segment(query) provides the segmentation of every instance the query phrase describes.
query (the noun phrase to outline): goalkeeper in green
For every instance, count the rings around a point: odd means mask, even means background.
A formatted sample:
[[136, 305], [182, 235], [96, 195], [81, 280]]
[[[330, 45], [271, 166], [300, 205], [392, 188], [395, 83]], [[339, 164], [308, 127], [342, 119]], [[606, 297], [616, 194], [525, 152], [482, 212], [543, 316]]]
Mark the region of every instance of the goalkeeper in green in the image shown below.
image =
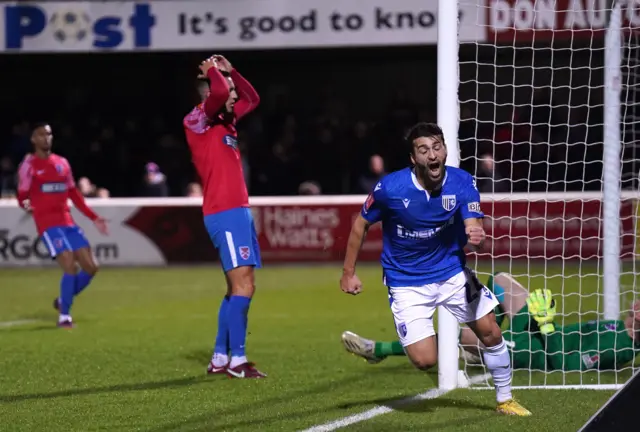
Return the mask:
[[[503, 332], [506, 343], [512, 352], [513, 368], [547, 371], [559, 370], [568, 371], [583, 371], [592, 369], [607, 370], [615, 370], [634, 359], [640, 352], [640, 302], [634, 303], [632, 310], [624, 320], [598, 320], [561, 326], [554, 323], [556, 312], [555, 302], [549, 290], [537, 290], [531, 293], [508, 273], [500, 272], [489, 278], [487, 286], [501, 303], [495, 311], [499, 326], [507, 316], [510, 322], [509, 329]], [[347, 331], [342, 334], [342, 342], [347, 351], [364, 358], [370, 363], [377, 363], [389, 356], [405, 356], [400, 342], [379, 342], [363, 338], [354, 333]], [[482, 347], [474, 333], [468, 328], [462, 328], [460, 334], [461, 355], [469, 364], [481, 364], [480, 352]]]

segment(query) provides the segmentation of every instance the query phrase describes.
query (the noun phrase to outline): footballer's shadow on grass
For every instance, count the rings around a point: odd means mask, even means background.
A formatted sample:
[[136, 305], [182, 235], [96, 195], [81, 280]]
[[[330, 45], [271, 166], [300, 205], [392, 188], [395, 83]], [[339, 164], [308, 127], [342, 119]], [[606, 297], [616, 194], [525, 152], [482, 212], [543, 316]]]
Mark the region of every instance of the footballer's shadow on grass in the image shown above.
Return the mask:
[[498, 414], [492, 413], [488, 413], [483, 415], [477, 415], [469, 417], [463, 417], [455, 419], [448, 419], [444, 421], [437, 423], [430, 423], [428, 426], [429, 431], [446, 430], [448, 431], [453, 430], [464, 430], [464, 427], [472, 424], [476, 426], [482, 423], [490, 420], [494, 420]]
[[202, 415], [180, 422], [172, 423], [158, 429], [152, 429], [148, 432], [160, 432], [181, 431], [185, 430], [194, 431], [229, 430], [246, 430], [248, 425], [252, 427], [247, 430], [283, 430], [283, 427], [274, 423], [285, 420], [290, 423], [293, 420], [304, 419], [310, 416], [315, 415], [325, 409], [320, 407], [318, 408], [310, 408], [292, 412], [282, 413], [277, 413], [247, 420], [240, 420], [236, 422], [229, 422], [221, 421], [220, 417], [212, 414]]
[[51, 323], [49, 324], [30, 325], [26, 324], [21, 326], [17, 326], [3, 329], [0, 329], [0, 331], [11, 332], [13, 333], [18, 332], [32, 332], [43, 331], [56, 330], [60, 332], [70, 331], [66, 329], [59, 329], [55, 324]]
[[496, 408], [490, 405], [482, 404], [456, 399], [452, 399], [444, 397], [438, 397], [430, 399], [424, 399], [412, 398], [414, 394], [408, 394], [410, 395], [393, 398], [383, 398], [364, 400], [340, 404], [336, 408], [345, 409], [349, 409], [360, 406], [367, 406], [372, 405], [385, 406], [394, 410], [409, 413], [425, 413], [437, 408], [448, 408], [453, 407], [463, 409], [486, 410], [492, 411]]
[[54, 324], [50, 324], [48, 325], [42, 325], [26, 327], [13, 327], [9, 329], [3, 330], [5, 331], [14, 333], [18, 332], [33, 331], [54, 330], [58, 330], [59, 332], [68, 331], [70, 330], [61, 330]]
[[[157, 432], [166, 432], [176, 430], [211, 430], [208, 426], [215, 424], [217, 428], [228, 429], [232, 427], [236, 428], [241, 425], [250, 424], [257, 426], [262, 426], [263, 422], [270, 419], [277, 420], [282, 418], [275, 416], [262, 418], [249, 421], [244, 421], [240, 423], [224, 424], [220, 422], [221, 417], [227, 415], [235, 415], [242, 414], [247, 411], [247, 406], [245, 402], [213, 412], [185, 419], [156, 428], [149, 429], [150, 431]], [[279, 404], [284, 403], [289, 403], [293, 400], [311, 395], [314, 397], [322, 397], [322, 394], [333, 391], [347, 385], [353, 385], [363, 381], [367, 381], [371, 380], [371, 369], [364, 366], [362, 374], [356, 375], [347, 374], [339, 380], [321, 383], [309, 387], [297, 388], [296, 390], [288, 392], [281, 392], [276, 396], [257, 401], [255, 402], [261, 407], [274, 407]], [[296, 416], [300, 416], [318, 412], [315, 410], [309, 410], [290, 415]], [[388, 372], [390, 368], [383, 369], [379, 369], [382, 373], [385, 369]], [[277, 378], [269, 377], [268, 380], [278, 379]], [[256, 384], [258, 384], [263, 380], [257, 380]], [[326, 408], [320, 408], [317, 410], [323, 410]]]
[[201, 365], [206, 364], [211, 360], [211, 351], [203, 350], [195, 350], [190, 353], [185, 355], [184, 358], [192, 362], [197, 363]]
[[88, 395], [93, 395], [116, 392], [126, 392], [176, 388], [209, 382], [204, 374], [191, 377], [171, 380], [132, 384], [120, 384], [111, 386], [79, 389], [72, 389], [46, 393], [38, 393], [11, 395], [0, 395], [0, 403], [11, 403], [37, 399], [53, 399], [65, 397]]
[[437, 397], [439, 398], [417, 400], [413, 402], [402, 403], [395, 405], [392, 402], [391, 405], [386, 405], [395, 410], [410, 413], [423, 413], [431, 411], [438, 408], [450, 408], [489, 411], [495, 411], [495, 405], [478, 403], [457, 399], [453, 399], [445, 397]]

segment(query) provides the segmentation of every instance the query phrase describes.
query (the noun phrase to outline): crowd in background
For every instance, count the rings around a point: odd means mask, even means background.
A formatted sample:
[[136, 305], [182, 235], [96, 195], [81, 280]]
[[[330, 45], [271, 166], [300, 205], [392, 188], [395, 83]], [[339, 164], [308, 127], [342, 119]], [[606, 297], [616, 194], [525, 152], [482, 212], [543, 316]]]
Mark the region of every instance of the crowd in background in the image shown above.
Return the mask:
[[[261, 106], [239, 124], [239, 142], [247, 186], [251, 195], [363, 194], [369, 192], [382, 175], [408, 165], [408, 153], [402, 138], [408, 127], [418, 121], [436, 121], [434, 61], [418, 58], [422, 50], [396, 50], [383, 65], [376, 54], [314, 53], [275, 54], [277, 61], [267, 55], [228, 54], [235, 66], [254, 84], [262, 98]], [[8, 102], [14, 106], [13, 115], [3, 119], [3, 144], [0, 150], [0, 189], [4, 198], [15, 194], [17, 166], [31, 147], [29, 136], [31, 122], [50, 121], [54, 135], [54, 151], [69, 159], [79, 188], [86, 197], [132, 197], [198, 196], [202, 193], [182, 131], [182, 118], [196, 102], [193, 81], [197, 54], [148, 55], [142, 60], [131, 54], [119, 56], [57, 56], [58, 61], [67, 63], [70, 71], [90, 69], [91, 80], [70, 72], [45, 89], [29, 87], [30, 80], [37, 77], [24, 71], [41, 70], [53, 57], [14, 57], [15, 68], [6, 69], [17, 85], [6, 89]], [[477, 100], [465, 102], [465, 89], [461, 86], [460, 138], [461, 166], [477, 176], [481, 192], [558, 191], [600, 190], [602, 167], [602, 109], [558, 103], [551, 91], [535, 91], [529, 105], [514, 104], [502, 119], [495, 114], [497, 101], [480, 101], [482, 92], [477, 87], [466, 90]], [[294, 54], [305, 58], [300, 63], [291, 58]], [[483, 102], [492, 104], [491, 117]]]

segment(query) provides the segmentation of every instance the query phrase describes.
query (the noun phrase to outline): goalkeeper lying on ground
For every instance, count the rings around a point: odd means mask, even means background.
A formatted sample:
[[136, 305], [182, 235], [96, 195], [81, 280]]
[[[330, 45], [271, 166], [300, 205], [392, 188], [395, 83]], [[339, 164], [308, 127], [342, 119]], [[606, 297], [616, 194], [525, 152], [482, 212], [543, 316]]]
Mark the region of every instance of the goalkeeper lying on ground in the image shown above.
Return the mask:
[[[508, 273], [497, 273], [489, 279], [487, 286], [501, 303], [495, 311], [499, 326], [505, 317], [509, 317], [510, 323], [509, 329], [503, 333], [506, 342], [513, 354], [513, 367], [517, 369], [580, 371], [592, 369], [607, 370], [618, 369], [640, 353], [640, 301], [634, 304], [632, 310], [624, 321], [604, 320], [561, 326], [554, 324], [556, 309], [550, 290], [537, 290], [530, 293]], [[379, 342], [363, 338], [350, 331], [342, 333], [342, 342], [347, 351], [364, 358], [370, 363], [378, 363], [388, 356], [405, 356], [403, 349], [399, 342]], [[463, 328], [460, 333], [460, 341], [463, 357], [471, 364], [480, 364], [480, 347], [478, 339], [469, 328]]]

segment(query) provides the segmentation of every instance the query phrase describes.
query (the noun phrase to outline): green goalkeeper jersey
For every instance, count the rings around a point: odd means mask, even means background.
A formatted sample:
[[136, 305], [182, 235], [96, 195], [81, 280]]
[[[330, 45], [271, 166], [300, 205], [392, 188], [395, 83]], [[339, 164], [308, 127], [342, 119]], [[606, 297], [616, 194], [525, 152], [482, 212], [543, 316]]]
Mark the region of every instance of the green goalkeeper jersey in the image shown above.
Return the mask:
[[562, 326], [555, 326], [555, 331], [545, 337], [540, 333], [534, 320], [530, 319], [527, 305], [511, 320], [510, 329], [504, 332], [504, 337], [513, 354], [513, 367], [547, 371], [555, 370], [574, 371], [583, 371], [591, 369], [608, 370], [615, 370], [634, 359], [640, 351], [640, 345], [635, 344], [627, 332], [623, 321], [592, 321]]

